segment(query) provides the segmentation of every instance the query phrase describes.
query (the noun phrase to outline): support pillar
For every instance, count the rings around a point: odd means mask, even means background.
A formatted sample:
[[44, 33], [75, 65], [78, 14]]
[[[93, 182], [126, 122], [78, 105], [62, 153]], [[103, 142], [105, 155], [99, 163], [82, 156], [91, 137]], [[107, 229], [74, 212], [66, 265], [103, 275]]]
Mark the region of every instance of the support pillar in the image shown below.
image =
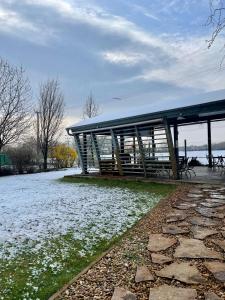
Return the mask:
[[110, 131], [111, 133], [113, 145], [114, 151], [116, 157], [118, 170], [119, 171], [119, 175], [123, 176], [122, 161], [121, 163], [120, 150], [118, 140], [116, 135], [114, 131], [113, 130], [112, 128]]
[[82, 151], [83, 155], [83, 162], [84, 168], [83, 173], [85, 174], [89, 173], [87, 171], [87, 166], [88, 162], [87, 155], [88, 154], [87, 151], [87, 136], [84, 132], [83, 135], [83, 153]]
[[179, 161], [179, 154], [178, 139], [178, 127], [176, 123], [174, 125], [174, 147], [175, 157], [178, 164]]
[[99, 151], [98, 144], [96, 136], [96, 134], [92, 133], [91, 132], [91, 137], [94, 148], [95, 154], [96, 154], [97, 162], [99, 169], [99, 173], [101, 176], [101, 160]]
[[212, 168], [213, 164], [212, 163], [212, 149], [211, 134], [211, 121], [209, 120], [207, 120], [207, 125], [208, 141], [208, 156], [209, 164], [209, 168]]
[[[74, 135], [75, 144], [79, 159], [81, 168], [82, 170], [82, 174], [85, 174], [87, 173], [87, 171], [85, 167], [84, 160], [84, 158], [82, 154], [82, 150], [79, 136], [77, 133], [76, 135]], [[85, 173], [85, 169], [86, 171], [86, 173]]]
[[164, 119], [164, 122], [166, 135], [168, 146], [168, 148], [170, 156], [171, 163], [172, 165], [173, 177], [175, 180], [179, 179], [179, 176], [178, 163], [176, 159], [175, 150], [173, 143], [171, 131], [170, 127], [166, 119]]
[[152, 157], [155, 158], [155, 150], [156, 146], [155, 141], [154, 131], [154, 127], [153, 126], [150, 132], [151, 139], [152, 151]]
[[124, 144], [125, 146], [124, 136], [122, 135], [120, 135], [120, 153], [124, 153]]
[[135, 126], [135, 130], [138, 143], [139, 149], [140, 154], [143, 167], [144, 172], [144, 176], [147, 177], [147, 170], [146, 166], [145, 155], [142, 141], [141, 136], [140, 134], [137, 126]]
[[133, 137], [133, 152], [134, 164], [136, 164], [136, 150], [135, 137]]
[[185, 159], [187, 159], [187, 141], [185, 138], [184, 143], [184, 147]]

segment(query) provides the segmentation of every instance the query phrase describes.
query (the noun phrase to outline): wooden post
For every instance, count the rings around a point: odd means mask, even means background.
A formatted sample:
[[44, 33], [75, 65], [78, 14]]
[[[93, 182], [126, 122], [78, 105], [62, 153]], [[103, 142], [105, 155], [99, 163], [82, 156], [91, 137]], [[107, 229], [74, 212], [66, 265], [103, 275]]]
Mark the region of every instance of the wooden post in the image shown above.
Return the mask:
[[96, 154], [97, 162], [99, 169], [99, 173], [101, 176], [101, 160], [99, 151], [98, 144], [96, 136], [96, 134], [92, 133], [91, 134], [91, 138], [93, 143], [95, 154]]
[[154, 159], [155, 155], [155, 149], [156, 147], [155, 142], [154, 131], [154, 127], [152, 127], [150, 131], [151, 140], [152, 148], [152, 156]]
[[120, 135], [120, 153], [124, 153], [124, 143], [125, 145], [124, 136], [123, 135]]
[[175, 156], [177, 163], [179, 160], [179, 155], [178, 140], [178, 127], [176, 123], [174, 125], [174, 148]]
[[211, 121], [209, 120], [207, 120], [207, 125], [208, 141], [208, 156], [209, 164], [209, 168], [212, 168], [212, 149], [211, 134]]
[[110, 130], [111, 134], [113, 143], [114, 152], [116, 156], [117, 163], [118, 169], [120, 175], [123, 176], [122, 161], [121, 163], [120, 150], [118, 140], [113, 129]]
[[187, 158], [187, 142], [185, 138], [184, 143], [184, 147], [185, 159]]
[[164, 122], [166, 134], [168, 146], [170, 157], [170, 158], [172, 165], [173, 177], [175, 180], [180, 178], [179, 177], [178, 164], [178, 163], [176, 159], [172, 138], [172, 136], [171, 132], [170, 127], [166, 119], [164, 119]]
[[74, 137], [76, 147], [76, 151], [77, 150], [80, 163], [82, 170], [82, 174], [86, 174], [85, 171], [84, 156], [83, 158], [82, 151], [80, 141], [79, 135], [77, 134], [75, 134]]
[[133, 138], [133, 154], [134, 160], [134, 164], [136, 164], [136, 148], [135, 139], [135, 135]]
[[83, 158], [84, 170], [84, 174], [85, 174], [89, 173], [87, 171], [88, 159], [87, 154], [88, 156], [87, 149], [87, 137], [86, 133], [83, 133]]
[[135, 126], [135, 130], [138, 143], [139, 149], [140, 154], [142, 162], [144, 172], [144, 176], [147, 177], [147, 170], [146, 166], [145, 157], [143, 145], [142, 141], [141, 136], [140, 134], [137, 126]]

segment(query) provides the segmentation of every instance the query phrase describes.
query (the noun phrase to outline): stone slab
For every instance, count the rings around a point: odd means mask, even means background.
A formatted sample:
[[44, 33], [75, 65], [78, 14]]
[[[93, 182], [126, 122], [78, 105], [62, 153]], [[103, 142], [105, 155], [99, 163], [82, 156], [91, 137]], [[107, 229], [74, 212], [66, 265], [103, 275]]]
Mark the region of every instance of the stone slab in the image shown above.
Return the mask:
[[169, 257], [158, 253], [152, 253], [151, 256], [152, 262], [158, 264], [163, 264], [168, 263], [172, 261], [172, 258]]
[[153, 275], [152, 274], [147, 267], [148, 266], [142, 265], [144, 266], [138, 266], [137, 269], [135, 278], [135, 282], [137, 283], [145, 281], [153, 281], [154, 279]]
[[151, 288], [150, 291], [149, 300], [194, 300], [197, 298], [197, 293], [195, 289], [187, 288], [180, 288], [167, 285], [162, 285], [162, 286]]
[[219, 203], [223, 205], [225, 204], [225, 201], [217, 198], [208, 198], [206, 199], [205, 200], [205, 201], [213, 203]]
[[224, 251], [225, 251], [225, 241], [223, 240], [212, 240], [213, 243], [217, 245]]
[[203, 241], [195, 239], [183, 238], [179, 238], [180, 245], [176, 248], [174, 255], [174, 257], [179, 258], [204, 258], [219, 259], [223, 259], [222, 255], [219, 253], [206, 247], [203, 242]]
[[187, 215], [186, 213], [180, 210], [175, 210], [171, 212], [167, 215], [166, 223], [167, 221], [167, 223], [181, 221], [185, 219], [186, 219]]
[[206, 300], [221, 300], [221, 298], [217, 296], [214, 292], [206, 292], [204, 293], [205, 299]]
[[202, 197], [202, 194], [196, 193], [189, 193], [186, 195], [190, 198], [192, 198], [196, 199], [197, 197], [197, 199]]
[[205, 226], [205, 227], [210, 226], [218, 226], [219, 224], [220, 223], [216, 220], [213, 220], [209, 218], [205, 217], [195, 216], [190, 218], [190, 223], [194, 225]]
[[174, 235], [181, 234], [189, 233], [190, 230], [188, 229], [183, 228], [173, 224], [168, 224], [170, 225], [163, 225], [162, 228], [162, 232], [165, 233]]
[[195, 239], [199, 239], [202, 240], [206, 238], [208, 236], [213, 235], [219, 233], [215, 230], [209, 229], [204, 227], [194, 226], [193, 227], [192, 225], [191, 230]]
[[201, 189], [193, 188], [195, 189], [191, 189], [189, 192], [189, 193], [196, 194], [202, 194], [202, 190]]
[[188, 203], [183, 202], [179, 203], [175, 203], [173, 206], [173, 207], [178, 209], [181, 210], [188, 210], [188, 209], [196, 207], [197, 204], [195, 203]]
[[166, 237], [162, 234], [150, 234], [149, 237], [149, 242], [147, 247], [149, 251], [156, 252], [160, 251], [165, 250], [174, 245], [178, 241], [174, 238]]
[[203, 216], [210, 218], [217, 218], [222, 219], [224, 218], [224, 214], [222, 213], [220, 213], [212, 208], [196, 207], [195, 210], [197, 212]]
[[219, 193], [210, 193], [211, 198], [223, 200], [225, 201], [225, 195], [223, 195]]
[[220, 207], [224, 205], [225, 204], [218, 202], [220, 203], [216, 202], [206, 201], [205, 202], [201, 202], [200, 204], [205, 207], [212, 208]]
[[225, 263], [218, 262], [214, 261], [216, 262], [212, 262], [204, 263], [205, 267], [211, 272], [216, 279], [222, 282], [224, 282], [225, 280]]
[[157, 276], [166, 278], [175, 279], [179, 281], [183, 282], [187, 284], [197, 284], [205, 282], [205, 280], [201, 275], [196, 266], [191, 266], [190, 263], [185, 262], [179, 263], [175, 262], [165, 267], [161, 270], [155, 272]]
[[111, 300], [137, 300], [137, 299], [136, 295], [130, 292], [123, 288], [117, 287], [115, 289], [112, 297]]
[[186, 221], [182, 221], [178, 223], [175, 224], [180, 227], [186, 227], [191, 225]]

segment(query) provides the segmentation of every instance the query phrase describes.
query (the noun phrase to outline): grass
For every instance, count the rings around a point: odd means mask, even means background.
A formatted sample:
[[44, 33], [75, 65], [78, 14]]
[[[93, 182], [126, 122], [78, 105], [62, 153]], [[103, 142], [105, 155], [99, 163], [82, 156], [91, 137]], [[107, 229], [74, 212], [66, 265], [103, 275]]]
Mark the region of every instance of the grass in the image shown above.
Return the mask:
[[[8, 300], [43, 299], [47, 299], [55, 292], [93, 261], [118, 240], [116, 238], [110, 241], [104, 240], [100, 240], [96, 246], [92, 248], [91, 254], [82, 257], [79, 253], [83, 248], [82, 242], [73, 239], [72, 233], [69, 233], [61, 237], [50, 241], [46, 241], [45, 247], [37, 253], [33, 253], [33, 251], [28, 248], [21, 254], [14, 259], [8, 261], [4, 260], [0, 260], [0, 289], [1, 287], [0, 299]], [[65, 256], [60, 250], [61, 247], [65, 248], [66, 243], [68, 246], [68, 251]], [[59, 264], [60, 268], [58, 270], [56, 262], [60, 262]]]
[[[44, 247], [36, 250], [34, 241], [32, 245], [25, 246], [23, 252], [18, 255], [13, 259], [9, 260], [0, 259], [0, 300], [27, 300], [29, 299], [44, 300], [48, 299], [51, 295], [59, 289], [104, 252], [120, 240], [123, 234], [118, 235], [109, 240], [98, 239], [97, 243], [83, 255], [82, 252], [85, 247], [83, 241], [74, 239], [72, 229], [71, 232], [53, 239], [45, 241]], [[87, 184], [96, 185], [100, 187], [117, 188], [128, 189], [134, 192], [149, 193], [153, 193], [162, 197], [167, 196], [175, 190], [176, 186], [156, 183], [148, 183], [133, 181], [94, 179], [66, 177], [60, 180], [61, 184], [72, 183]], [[146, 199], [140, 197], [138, 201], [138, 205], [142, 205]], [[127, 253], [128, 257], [133, 254]], [[131, 214], [136, 213], [132, 211]]]
[[74, 183], [79, 183], [96, 185], [102, 187], [110, 187], [108, 188], [118, 187], [124, 189], [128, 189], [133, 191], [140, 192], [154, 193], [159, 195], [166, 196], [175, 191], [177, 185], [146, 182], [139, 181], [125, 180], [112, 179], [112, 180], [101, 178], [95, 178], [85, 177], [83, 178], [79, 177], [65, 176], [64, 178], [60, 179], [61, 182]]

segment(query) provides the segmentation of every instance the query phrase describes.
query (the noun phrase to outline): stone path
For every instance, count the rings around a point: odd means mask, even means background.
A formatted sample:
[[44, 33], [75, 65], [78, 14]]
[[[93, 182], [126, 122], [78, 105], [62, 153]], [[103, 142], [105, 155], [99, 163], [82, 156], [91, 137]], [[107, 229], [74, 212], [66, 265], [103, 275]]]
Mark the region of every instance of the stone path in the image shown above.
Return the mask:
[[[199, 286], [209, 285], [209, 281], [223, 283], [225, 288], [225, 264], [224, 260], [225, 244], [225, 187], [198, 186], [191, 189], [186, 196], [179, 199], [173, 205], [173, 211], [168, 214], [162, 227], [160, 233], [149, 234], [149, 241], [146, 250], [151, 258], [151, 265], [138, 265], [136, 269], [136, 274], [130, 274], [130, 278], [134, 276], [136, 284], [141, 284], [148, 281], [157, 283], [148, 290], [149, 300], [192, 300], [197, 299], [212, 300], [225, 299], [225, 289], [217, 294], [209, 290], [205, 290], [203, 297], [198, 295]], [[127, 300], [138, 299], [136, 295], [124, 287], [115, 287], [112, 300]], [[166, 284], [158, 284], [162, 278], [166, 279]], [[180, 288], [179, 283], [185, 284]]]

